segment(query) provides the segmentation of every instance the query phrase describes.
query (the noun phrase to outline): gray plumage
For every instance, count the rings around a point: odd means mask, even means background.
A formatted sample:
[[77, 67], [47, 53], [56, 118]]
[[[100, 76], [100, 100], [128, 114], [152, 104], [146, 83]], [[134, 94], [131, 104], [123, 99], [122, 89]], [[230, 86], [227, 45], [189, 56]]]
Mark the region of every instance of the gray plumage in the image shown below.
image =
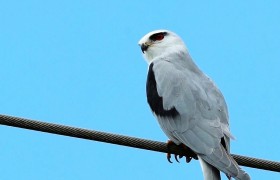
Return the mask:
[[[178, 145], [183, 143], [197, 153], [201, 164], [205, 180], [220, 180], [219, 170], [223, 172], [229, 177], [233, 177], [240, 180], [250, 180], [249, 175], [241, 169], [235, 161], [229, 154], [231, 134], [229, 128], [228, 112], [225, 100], [222, 94], [211, 79], [204, 74], [195, 64], [189, 54], [183, 42], [175, 33], [165, 30], [158, 30], [149, 33], [142, 38], [139, 43], [150, 68], [147, 81], [152, 81], [149, 76], [153, 76], [156, 86], [147, 88], [147, 95], [154, 87], [159, 98], [151, 97], [155, 94], [148, 95], [148, 101], [162, 129], [169, 139]], [[167, 115], [173, 109], [178, 114]], [[159, 111], [159, 104], [163, 110]], [[160, 112], [165, 111], [165, 113]]]

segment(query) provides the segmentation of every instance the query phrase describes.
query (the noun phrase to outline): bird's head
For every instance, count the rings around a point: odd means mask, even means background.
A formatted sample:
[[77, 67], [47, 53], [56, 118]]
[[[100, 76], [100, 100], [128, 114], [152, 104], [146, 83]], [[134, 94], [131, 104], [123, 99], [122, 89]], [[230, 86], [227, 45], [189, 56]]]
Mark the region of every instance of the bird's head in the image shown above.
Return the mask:
[[179, 36], [172, 32], [167, 30], [156, 30], [147, 34], [143, 37], [140, 40], [138, 44], [140, 45], [142, 51], [145, 58], [148, 62], [148, 63], [152, 62], [154, 58], [165, 55], [169, 53], [180, 53], [180, 51], [186, 51], [186, 48], [183, 42]]

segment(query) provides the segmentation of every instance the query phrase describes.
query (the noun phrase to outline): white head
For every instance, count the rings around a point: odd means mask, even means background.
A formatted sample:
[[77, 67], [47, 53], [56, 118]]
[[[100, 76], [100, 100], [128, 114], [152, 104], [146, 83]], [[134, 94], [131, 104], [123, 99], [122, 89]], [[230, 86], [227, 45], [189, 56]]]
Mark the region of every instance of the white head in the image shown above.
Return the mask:
[[173, 53], [187, 52], [186, 46], [179, 36], [172, 32], [167, 30], [156, 30], [147, 34], [143, 37], [141, 39], [138, 44], [139, 44], [146, 60], [150, 63], [152, 62], [154, 58], [168, 54]]

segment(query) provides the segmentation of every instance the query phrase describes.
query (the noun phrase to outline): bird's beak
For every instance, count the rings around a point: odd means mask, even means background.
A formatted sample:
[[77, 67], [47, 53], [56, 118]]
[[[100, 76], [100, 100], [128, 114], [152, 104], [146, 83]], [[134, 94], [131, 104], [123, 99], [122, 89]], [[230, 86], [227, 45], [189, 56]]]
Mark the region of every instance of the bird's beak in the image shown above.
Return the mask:
[[144, 44], [141, 44], [141, 47], [142, 53], [146, 53], [144, 52], [147, 51], [147, 50], [150, 45], [151, 44], [146, 43], [142, 43]]

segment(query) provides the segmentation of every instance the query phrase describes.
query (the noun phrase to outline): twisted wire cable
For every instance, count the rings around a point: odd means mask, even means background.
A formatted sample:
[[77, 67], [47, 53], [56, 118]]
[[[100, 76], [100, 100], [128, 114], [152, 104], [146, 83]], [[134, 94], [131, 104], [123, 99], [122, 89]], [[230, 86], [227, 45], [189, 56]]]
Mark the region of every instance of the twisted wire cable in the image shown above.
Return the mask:
[[[167, 143], [138, 138], [127, 136], [86, 129], [45, 122], [16, 117], [4, 115], [0, 115], [0, 124], [4, 125], [38, 131], [67, 136], [84, 139], [102, 142], [143, 149], [160, 152], [181, 155], [185, 155], [184, 149], [180, 148], [174, 144], [174, 145], [167, 146]], [[231, 154], [238, 164], [242, 166], [278, 172], [280, 172], [280, 162], [273, 161], [244, 156], [233, 154]]]

